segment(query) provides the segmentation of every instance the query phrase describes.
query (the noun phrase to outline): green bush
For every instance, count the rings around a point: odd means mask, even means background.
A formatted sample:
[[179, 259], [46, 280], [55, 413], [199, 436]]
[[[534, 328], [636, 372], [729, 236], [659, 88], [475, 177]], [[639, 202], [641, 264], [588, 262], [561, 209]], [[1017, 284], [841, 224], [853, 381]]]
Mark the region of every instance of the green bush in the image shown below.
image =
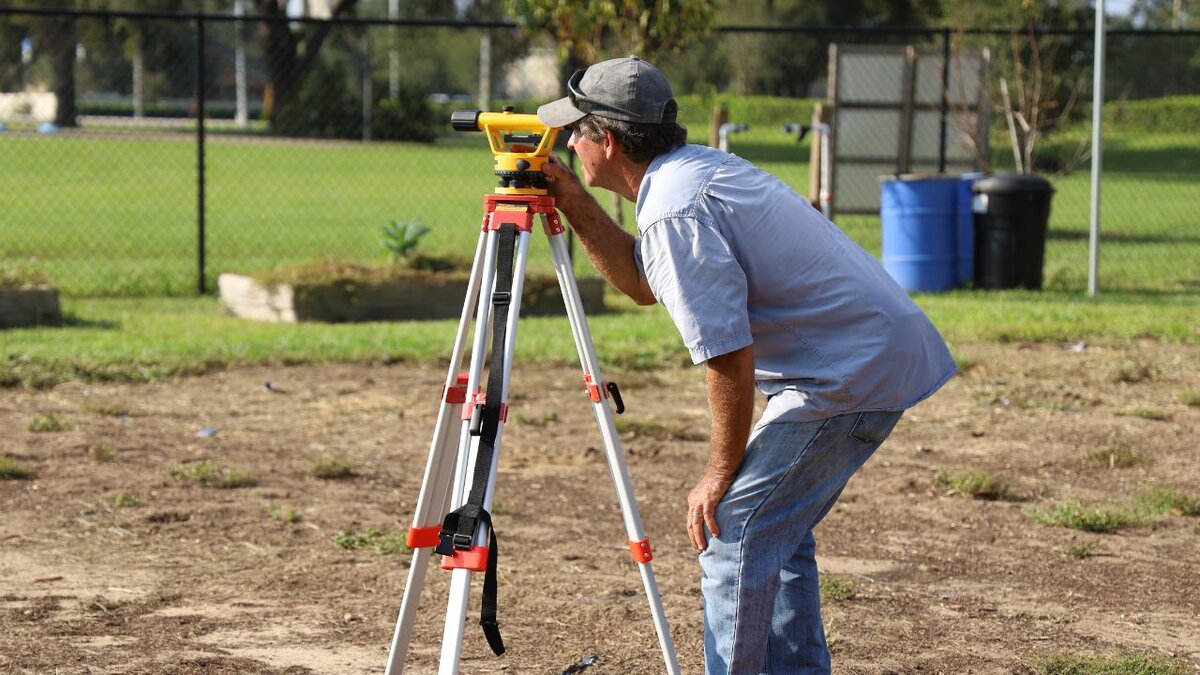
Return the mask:
[[273, 132], [292, 137], [362, 139], [362, 101], [360, 95], [346, 83], [359, 81], [344, 63], [331, 60], [319, 60], [306, 78], [295, 99], [282, 104], [270, 117]]
[[373, 113], [371, 125], [373, 138], [377, 140], [432, 142], [443, 126], [448, 126], [449, 116], [439, 117], [435, 109], [420, 92], [408, 89], [401, 89], [396, 99], [386, 98], [378, 102]]
[[1195, 133], [1196, 120], [1200, 118], [1200, 96], [1173, 96], [1146, 100], [1111, 102], [1105, 106], [1105, 121], [1124, 130], [1136, 130], [1152, 132]]

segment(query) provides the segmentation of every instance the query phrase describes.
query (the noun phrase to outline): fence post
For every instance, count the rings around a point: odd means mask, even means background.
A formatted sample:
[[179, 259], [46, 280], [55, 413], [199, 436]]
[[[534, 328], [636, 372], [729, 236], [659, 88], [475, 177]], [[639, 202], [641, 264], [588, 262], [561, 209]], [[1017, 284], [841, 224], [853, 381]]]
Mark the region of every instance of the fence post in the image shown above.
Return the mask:
[[196, 79], [197, 158], [197, 194], [198, 274], [198, 295], [206, 294], [206, 260], [205, 256], [206, 242], [205, 193], [205, 128], [206, 104], [204, 87], [206, 71], [205, 66], [205, 22], [204, 13], [197, 14]]

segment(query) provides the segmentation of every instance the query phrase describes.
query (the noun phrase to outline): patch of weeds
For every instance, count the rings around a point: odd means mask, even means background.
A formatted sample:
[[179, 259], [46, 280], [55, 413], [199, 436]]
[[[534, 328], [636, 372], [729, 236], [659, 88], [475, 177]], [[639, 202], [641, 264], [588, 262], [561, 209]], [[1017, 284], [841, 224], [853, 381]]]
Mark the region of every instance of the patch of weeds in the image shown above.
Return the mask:
[[827, 601], [846, 601], [855, 598], [857, 594], [857, 589], [854, 583], [839, 579], [822, 575], [819, 578], [819, 584], [821, 597]]
[[1180, 393], [1178, 398], [1180, 402], [1190, 407], [1200, 407], [1200, 390], [1196, 389], [1186, 389]]
[[74, 428], [74, 424], [69, 420], [64, 418], [60, 418], [53, 413], [48, 413], [44, 415], [38, 414], [33, 417], [28, 427], [29, 431], [35, 433], [50, 433], [70, 430]]
[[1070, 545], [1065, 550], [1066, 555], [1071, 558], [1077, 560], [1083, 560], [1093, 555], [1097, 546], [1097, 542], [1093, 540]]
[[187, 480], [205, 487], [228, 489], [253, 486], [257, 484], [257, 480], [250, 474], [244, 471], [224, 466], [210, 460], [206, 459], [201, 462], [189, 465], [173, 464], [168, 468], [168, 475], [177, 480]]
[[1044, 409], [1060, 412], [1077, 412], [1094, 408], [1101, 401], [1069, 390], [1062, 389], [1054, 391], [1037, 390], [1027, 391], [1006, 389], [1003, 383], [987, 383], [974, 390], [973, 397], [981, 405], [999, 405], [1003, 407], [1014, 406], [1021, 409]]
[[1188, 675], [1189, 668], [1179, 660], [1156, 654], [1119, 653], [1108, 655], [1082, 655], [1060, 654], [1042, 658], [1035, 663], [1035, 672], [1041, 675]]
[[545, 427], [560, 420], [556, 412], [551, 412], [543, 415], [539, 418], [534, 416], [520, 415], [516, 415], [516, 421], [522, 425], [536, 427]]
[[0, 457], [0, 480], [21, 480], [30, 479], [36, 476], [35, 471], [7, 457]]
[[1134, 450], [1126, 440], [1114, 437], [1102, 448], [1088, 455], [1089, 461], [1105, 466], [1111, 469], [1122, 468], [1129, 468], [1150, 462], [1147, 458]]
[[310, 462], [310, 472], [313, 476], [321, 479], [334, 480], [346, 479], [355, 477], [355, 464], [334, 458], [324, 458]]
[[976, 499], [989, 500], [1005, 499], [1008, 495], [1008, 487], [993, 475], [985, 471], [978, 470], [959, 473], [951, 473], [945, 470], [939, 470], [934, 476], [934, 485], [950, 493]]
[[1158, 368], [1155, 364], [1137, 359], [1125, 359], [1114, 366], [1111, 375], [1111, 380], [1115, 383], [1135, 384], [1154, 381], [1160, 373]]
[[1154, 409], [1138, 408], [1128, 412], [1120, 412], [1116, 413], [1117, 416], [1134, 417], [1155, 421], [1164, 421], [1169, 418], [1164, 412]]
[[123, 417], [131, 414], [131, 407], [124, 402], [115, 400], [88, 400], [82, 406], [87, 410], [100, 415], [112, 417]]
[[1073, 500], [1063, 500], [1050, 507], [1036, 507], [1027, 511], [1027, 516], [1036, 524], [1065, 527], [1093, 533], [1112, 533], [1123, 527], [1141, 524], [1141, 520], [1127, 510], [1119, 507], [1085, 507]]
[[707, 430], [697, 430], [684, 426], [669, 426], [660, 422], [628, 418], [616, 419], [616, 427], [619, 434], [658, 440], [704, 440], [708, 438]]
[[280, 505], [270, 504], [266, 508], [266, 513], [270, 519], [286, 523], [294, 523], [299, 522], [300, 518], [299, 513], [289, 504]]
[[1187, 516], [1200, 516], [1200, 499], [1181, 494], [1173, 490], [1159, 487], [1152, 487], [1135, 495], [1133, 502], [1134, 510], [1148, 518], [1164, 515], [1170, 513], [1176, 513]]
[[118, 611], [123, 607], [130, 603], [128, 601], [111, 599], [101, 595], [97, 595], [89, 599], [81, 602], [81, 609], [86, 612], [92, 614], [111, 614]]
[[118, 451], [116, 447], [107, 443], [102, 443], [94, 445], [89, 445], [87, 449], [87, 455], [90, 460], [99, 463], [106, 463], [112, 461], [115, 457]]
[[393, 554], [407, 552], [406, 534], [396, 533], [386, 533], [373, 529], [369, 529], [362, 533], [357, 533], [341, 530], [332, 538], [336, 546], [349, 550], [368, 548], [372, 549], [381, 554]]
[[117, 508], [135, 507], [140, 505], [143, 503], [141, 499], [125, 491], [121, 491], [116, 494], [112, 501], [112, 505]]

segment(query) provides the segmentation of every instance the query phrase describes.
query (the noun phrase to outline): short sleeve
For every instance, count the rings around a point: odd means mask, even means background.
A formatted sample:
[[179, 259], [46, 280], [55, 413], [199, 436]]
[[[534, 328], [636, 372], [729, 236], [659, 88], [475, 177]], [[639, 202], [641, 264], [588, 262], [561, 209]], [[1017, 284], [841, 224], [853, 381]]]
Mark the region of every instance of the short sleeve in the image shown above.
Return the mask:
[[752, 344], [747, 305], [747, 280], [727, 241], [713, 228], [693, 218], [665, 218], [649, 226], [638, 239], [637, 259], [651, 289], [673, 320], [695, 364]]

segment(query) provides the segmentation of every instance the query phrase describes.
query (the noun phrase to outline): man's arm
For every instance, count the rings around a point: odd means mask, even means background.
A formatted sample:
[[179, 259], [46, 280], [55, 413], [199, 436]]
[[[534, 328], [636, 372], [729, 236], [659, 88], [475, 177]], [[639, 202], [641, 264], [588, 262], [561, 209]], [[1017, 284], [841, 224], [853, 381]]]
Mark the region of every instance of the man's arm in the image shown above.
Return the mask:
[[[707, 547], [705, 525], [714, 536], [721, 534], [715, 518], [715, 509], [733, 481], [742, 463], [753, 419], [755, 391], [753, 346], [747, 347], [709, 359], [706, 363], [707, 389], [712, 419], [711, 445], [708, 465], [695, 487], [688, 496], [687, 529], [692, 544], [699, 553]], [[696, 518], [698, 512], [702, 517]]]
[[615, 223], [585, 188], [576, 176], [552, 155], [542, 169], [552, 180], [550, 192], [556, 199], [556, 205], [567, 218], [589, 258], [600, 274], [612, 285], [640, 305], [654, 304], [656, 300], [645, 278], [638, 267], [634, 255], [635, 238]]

